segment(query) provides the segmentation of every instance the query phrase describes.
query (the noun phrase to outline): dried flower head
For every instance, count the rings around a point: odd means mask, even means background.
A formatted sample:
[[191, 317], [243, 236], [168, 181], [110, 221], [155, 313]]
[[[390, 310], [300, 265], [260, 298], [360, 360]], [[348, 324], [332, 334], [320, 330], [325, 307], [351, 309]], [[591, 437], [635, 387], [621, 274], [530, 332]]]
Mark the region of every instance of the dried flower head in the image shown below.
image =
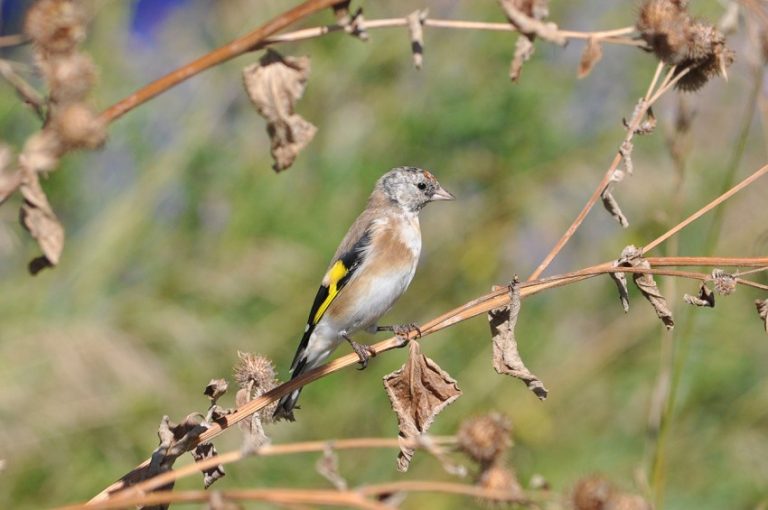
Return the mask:
[[19, 161], [23, 167], [34, 172], [43, 172], [52, 170], [57, 167], [59, 159], [63, 152], [62, 142], [58, 133], [50, 129], [45, 129], [36, 133], [28, 138], [19, 157]]
[[94, 149], [99, 147], [106, 141], [106, 123], [85, 103], [78, 102], [66, 105], [53, 116], [52, 127], [59, 135], [65, 145], [72, 148], [85, 148]]
[[591, 477], [580, 480], [575, 487], [573, 493], [573, 505], [575, 510], [607, 510], [609, 502], [614, 494], [615, 490], [612, 484], [604, 478], [599, 476], [591, 476]]
[[458, 448], [478, 463], [485, 465], [495, 462], [511, 445], [510, 433], [512, 426], [506, 417], [498, 413], [493, 413], [468, 420], [463, 423], [457, 435]]
[[94, 86], [96, 79], [96, 69], [90, 57], [85, 54], [76, 52], [53, 59], [47, 60], [43, 59], [39, 64], [45, 76], [52, 100], [60, 104], [74, 102], [83, 100]]
[[25, 31], [38, 47], [46, 52], [55, 53], [64, 53], [72, 51], [85, 37], [85, 25], [87, 16], [81, 2], [70, 0], [39, 0], [29, 9], [25, 23]]
[[274, 388], [277, 382], [275, 369], [273, 363], [267, 358], [263, 356], [247, 352], [238, 352], [239, 361], [234, 368], [234, 376], [235, 380], [241, 388], [245, 388], [251, 385], [255, 388], [261, 389], [264, 392]]
[[[500, 462], [492, 465], [482, 471], [477, 481], [477, 485], [487, 490], [494, 491], [504, 491], [509, 492], [511, 497], [521, 498], [524, 496], [524, 492], [520, 484], [514, 471]], [[492, 503], [494, 500], [482, 500], [483, 503]]]
[[714, 285], [716, 292], [722, 295], [731, 295], [736, 289], [737, 285], [737, 281], [735, 276], [720, 269], [714, 269], [711, 275], [714, 281]]
[[687, 28], [690, 24], [690, 18], [686, 10], [686, 2], [670, 0], [646, 0], [641, 6], [636, 23], [637, 28], [645, 42], [649, 45], [660, 60], [668, 64], [675, 65], [681, 62], [687, 58], [687, 52], [686, 41], [688, 37]]

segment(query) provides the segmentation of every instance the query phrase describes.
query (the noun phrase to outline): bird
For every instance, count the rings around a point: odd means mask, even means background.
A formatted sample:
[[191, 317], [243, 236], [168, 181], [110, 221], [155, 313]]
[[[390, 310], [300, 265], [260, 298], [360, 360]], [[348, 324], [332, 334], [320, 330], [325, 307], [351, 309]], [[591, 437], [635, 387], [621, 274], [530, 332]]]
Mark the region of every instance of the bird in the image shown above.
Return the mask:
[[[438, 181], [428, 170], [409, 166], [395, 167], [378, 179], [364, 209], [348, 230], [332, 258], [312, 305], [304, 332], [290, 368], [293, 379], [322, 363], [345, 339], [358, 356], [361, 369], [366, 368], [369, 358], [376, 353], [370, 346], [358, 343], [350, 337], [355, 332], [363, 330], [373, 333], [380, 331], [392, 331], [401, 338], [417, 326], [412, 325], [378, 326], [377, 322], [406, 290], [413, 279], [419, 260], [422, 241], [418, 214], [429, 202], [453, 200], [454, 196], [443, 188]], [[281, 398], [273, 414], [273, 418], [294, 421], [294, 411], [301, 389], [299, 388]]]

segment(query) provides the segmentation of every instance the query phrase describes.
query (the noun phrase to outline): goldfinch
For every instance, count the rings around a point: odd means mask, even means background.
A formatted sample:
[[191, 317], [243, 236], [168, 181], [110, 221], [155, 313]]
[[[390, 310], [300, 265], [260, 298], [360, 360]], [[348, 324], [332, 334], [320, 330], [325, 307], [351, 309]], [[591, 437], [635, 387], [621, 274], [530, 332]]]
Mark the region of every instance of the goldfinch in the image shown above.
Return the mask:
[[[421, 235], [418, 214], [430, 201], [451, 200], [455, 197], [443, 188], [429, 171], [413, 167], [397, 167], [383, 175], [377, 182], [364, 210], [348, 230], [332, 259], [311, 308], [305, 330], [290, 369], [294, 378], [322, 363], [344, 340], [348, 341], [359, 357], [363, 369], [373, 353], [369, 346], [356, 343], [349, 335], [360, 330], [372, 332], [387, 330], [400, 334], [410, 328], [399, 326], [377, 326], [378, 319], [387, 312], [408, 287], [414, 276], [421, 250]], [[278, 404], [274, 417], [294, 421], [293, 410], [302, 389], [298, 389], [283, 397]]]

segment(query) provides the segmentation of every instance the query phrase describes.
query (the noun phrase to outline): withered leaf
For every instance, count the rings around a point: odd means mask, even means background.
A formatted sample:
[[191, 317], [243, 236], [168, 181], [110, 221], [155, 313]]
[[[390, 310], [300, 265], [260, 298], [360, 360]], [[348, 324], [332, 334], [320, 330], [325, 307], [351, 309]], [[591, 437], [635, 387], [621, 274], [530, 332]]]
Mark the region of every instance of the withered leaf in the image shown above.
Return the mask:
[[523, 64], [530, 59], [534, 52], [534, 46], [530, 39], [522, 35], [520, 35], [517, 39], [514, 56], [510, 66], [509, 75], [512, 82], [517, 82], [521, 73]]
[[762, 320], [765, 327], [766, 333], [768, 333], [768, 298], [763, 300], [756, 300], [755, 303], [757, 311], [759, 316]]
[[[615, 283], [619, 292], [619, 296], [624, 312], [627, 313], [629, 312], [629, 303], [627, 283], [626, 274], [622, 272], [612, 272], [608, 273], [611, 278]], [[618, 267], [618, 261], [614, 261], [614, 267]]]
[[714, 294], [703, 281], [700, 286], [698, 295], [694, 296], [689, 294], [684, 294], [683, 298], [686, 303], [696, 306], [705, 307], [715, 307], [715, 298]]
[[[521, 306], [521, 301], [519, 289], [519, 282], [516, 276], [510, 288], [511, 298], [511, 303], [506, 306], [490, 311], [488, 315], [493, 345], [493, 366], [497, 373], [510, 375], [523, 381], [530, 390], [541, 400], [547, 399], [548, 391], [539, 378], [528, 370], [520, 356], [515, 335], [515, 328]], [[492, 290], [498, 290], [497, 286]]]
[[[656, 313], [669, 331], [674, 327], [674, 322], [671, 311], [665, 299], [658, 288], [652, 274], [646, 273], [633, 273], [633, 279], [638, 288], [654, 309]], [[622, 250], [621, 256], [617, 262], [618, 266], [639, 268], [644, 269], [651, 269], [650, 263], [646, 259], [642, 257], [639, 249], [632, 245], [629, 245]]]
[[[530, 2], [520, 2], [516, 0], [500, 0], [501, 5], [509, 22], [522, 34], [531, 40], [538, 36], [546, 40], [564, 47], [568, 40], [560, 33], [556, 24], [551, 22], [544, 22], [543, 20], [548, 14], [548, 9], [545, 2], [538, 1]], [[524, 12], [524, 3], [528, 3], [539, 4], [531, 6], [530, 12]]]
[[423, 50], [424, 46], [423, 37], [423, 24], [428, 15], [428, 9], [414, 11], [407, 16], [409, 34], [410, 36], [414, 67], [421, 70], [423, 62]]
[[[215, 446], [209, 442], [198, 444], [191, 453], [196, 463], [209, 458], [214, 457], [218, 455]], [[207, 489], [216, 481], [225, 476], [224, 468], [223, 465], [218, 465], [203, 471], [204, 483], [204, 488]]]
[[26, 172], [20, 190], [24, 199], [20, 212], [20, 222], [36, 240], [43, 253], [44, 259], [41, 263], [30, 263], [30, 269], [33, 275], [42, 268], [58, 264], [63, 247], [64, 239], [64, 229], [52, 209], [44, 192], [41, 187], [36, 172]]
[[628, 228], [629, 223], [626, 217], [623, 213], [617, 201], [612, 193], [612, 186], [608, 185], [601, 194], [601, 199], [604, 207], [609, 214], [624, 228]]
[[298, 155], [312, 140], [317, 130], [315, 126], [294, 112], [296, 102], [303, 96], [310, 70], [310, 57], [284, 57], [272, 49], [268, 49], [258, 64], [249, 65], [243, 69], [244, 84], [250, 98], [257, 110], [267, 121], [267, 130], [271, 140], [271, 152], [274, 160], [273, 169], [279, 172], [290, 167]]
[[415, 451], [412, 446], [407, 446], [402, 440], [416, 438], [428, 430], [437, 414], [463, 394], [455, 381], [432, 360], [421, 353], [420, 344], [412, 339], [409, 348], [409, 358], [401, 368], [387, 375], [383, 379], [385, 388], [398, 419], [399, 435], [401, 442], [401, 451], [398, 457], [398, 470], [403, 472], [407, 470]]
[[631, 141], [625, 140], [620, 147], [619, 152], [623, 159], [626, 174], [631, 175], [633, 174], [633, 168], [632, 157], [633, 145]]
[[590, 37], [581, 56], [578, 72], [578, 78], [582, 78], [587, 77], [594, 67], [601, 59], [603, 55], [601, 43], [596, 38]]
[[229, 387], [225, 379], [212, 379], [205, 388], [204, 393], [214, 404], [222, 395], [224, 395]]
[[[654, 131], [657, 124], [657, 121], [651, 107], [649, 106], [645, 112], [645, 119], [640, 122], [634, 132], [634, 134], [641, 135], [645, 135], [650, 134]], [[640, 98], [639, 102], [635, 106], [631, 120], [627, 121], [625, 117], [623, 120], [623, 124], [628, 130], [632, 124], [634, 124], [636, 118], [643, 110], [644, 104], [644, 98]]]

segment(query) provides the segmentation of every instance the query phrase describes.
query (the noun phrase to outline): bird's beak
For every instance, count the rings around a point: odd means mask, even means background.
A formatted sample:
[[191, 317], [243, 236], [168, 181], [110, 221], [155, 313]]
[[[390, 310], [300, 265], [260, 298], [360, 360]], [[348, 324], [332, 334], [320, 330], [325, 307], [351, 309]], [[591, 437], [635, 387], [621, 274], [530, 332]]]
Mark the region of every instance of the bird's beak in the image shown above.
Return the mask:
[[447, 191], [441, 186], [438, 183], [438, 188], [434, 193], [431, 198], [432, 201], [452, 200], [456, 199], [454, 195]]

